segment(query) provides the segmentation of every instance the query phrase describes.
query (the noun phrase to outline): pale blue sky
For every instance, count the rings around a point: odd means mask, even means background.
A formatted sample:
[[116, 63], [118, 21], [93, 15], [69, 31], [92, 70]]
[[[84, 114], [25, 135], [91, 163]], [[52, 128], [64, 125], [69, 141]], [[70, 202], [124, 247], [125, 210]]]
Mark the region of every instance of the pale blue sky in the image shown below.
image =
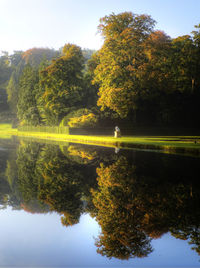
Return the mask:
[[101, 230], [97, 223], [87, 214], [82, 215], [80, 219], [80, 223], [66, 228], [61, 224], [60, 215], [54, 212], [46, 214], [34, 214], [28, 213], [22, 210], [13, 210], [10, 208], [4, 210], [0, 210], [0, 235], [1, 239], [0, 248], [0, 267], [13, 267], [17, 268], [24, 267], [36, 267], [51, 268], [55, 267], [80, 268], [86, 267], [95, 268], [144, 268], [163, 267], [167, 268], [194, 267], [199, 267], [199, 256], [191, 247], [187, 241], [176, 239], [168, 234], [163, 235], [162, 238], [151, 241], [154, 251], [146, 258], [129, 259], [128, 261], [123, 261], [116, 258], [109, 259], [96, 253], [95, 238], [97, 238]]
[[33, 47], [46, 47], [58, 49], [66, 43], [74, 43], [84, 48], [99, 49], [102, 44], [101, 38], [97, 33], [97, 27], [99, 23], [99, 19], [114, 12], [116, 14], [126, 11], [130, 11], [137, 14], [147, 14], [157, 21], [156, 28], [164, 31], [173, 38], [185, 34], [190, 34], [196, 24], [200, 24], [200, 0], [0, 0], [0, 51], [5, 50], [11, 52], [14, 50], [26, 50]]

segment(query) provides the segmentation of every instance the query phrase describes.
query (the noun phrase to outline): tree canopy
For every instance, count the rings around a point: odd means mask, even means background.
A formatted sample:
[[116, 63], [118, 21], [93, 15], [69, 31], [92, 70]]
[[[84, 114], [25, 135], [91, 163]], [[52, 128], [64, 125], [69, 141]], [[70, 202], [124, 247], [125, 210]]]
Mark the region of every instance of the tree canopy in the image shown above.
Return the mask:
[[[97, 51], [81, 48], [74, 44], [66, 44], [58, 51], [47, 48], [32, 48], [25, 51], [16, 51], [11, 55], [4, 51], [0, 57], [0, 121], [3, 113], [7, 113], [8, 117], [15, 118], [14, 122], [29, 125], [59, 125], [66, 117], [73, 127], [101, 128], [113, 125], [120, 125], [126, 129], [143, 126], [148, 127], [152, 126], [156, 127], [185, 128], [199, 128], [200, 79], [199, 75], [200, 67], [200, 26], [196, 25], [194, 30], [191, 34], [172, 38], [161, 30], [155, 30], [155, 20], [149, 15], [143, 14], [139, 15], [131, 12], [124, 12], [117, 14], [113, 13], [100, 19], [98, 30], [104, 40], [102, 47]], [[91, 111], [92, 117], [75, 119], [69, 115], [77, 114], [82, 109], [87, 109]], [[29, 76], [25, 77], [27, 66], [33, 68], [37, 79], [32, 79], [31, 86]]]

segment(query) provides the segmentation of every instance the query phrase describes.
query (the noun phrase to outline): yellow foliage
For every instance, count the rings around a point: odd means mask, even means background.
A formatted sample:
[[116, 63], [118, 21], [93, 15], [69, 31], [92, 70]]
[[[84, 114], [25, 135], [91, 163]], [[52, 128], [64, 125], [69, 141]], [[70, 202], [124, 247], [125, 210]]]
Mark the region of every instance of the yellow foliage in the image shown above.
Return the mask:
[[74, 117], [70, 118], [68, 124], [70, 127], [74, 127], [89, 126], [95, 125], [96, 122], [97, 124], [97, 119], [95, 115], [92, 113], [88, 113], [90, 114], [79, 116], [81, 117]]
[[96, 156], [97, 155], [96, 152], [91, 153], [86, 151], [82, 149], [82, 150], [74, 146], [69, 146], [68, 150], [70, 154], [70, 155], [75, 156], [81, 157], [83, 159], [93, 160]]

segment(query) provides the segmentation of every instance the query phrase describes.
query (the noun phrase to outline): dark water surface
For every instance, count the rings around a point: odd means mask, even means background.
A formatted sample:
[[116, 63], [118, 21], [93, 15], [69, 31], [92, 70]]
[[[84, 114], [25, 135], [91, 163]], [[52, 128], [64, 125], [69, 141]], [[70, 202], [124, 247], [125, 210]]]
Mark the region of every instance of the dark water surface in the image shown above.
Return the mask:
[[117, 149], [74, 144], [64, 145], [47, 144], [26, 140], [2, 140], [0, 142], [0, 259], [0, 267], [129, 267], [200, 267], [200, 158], [165, 154], [154, 152]]

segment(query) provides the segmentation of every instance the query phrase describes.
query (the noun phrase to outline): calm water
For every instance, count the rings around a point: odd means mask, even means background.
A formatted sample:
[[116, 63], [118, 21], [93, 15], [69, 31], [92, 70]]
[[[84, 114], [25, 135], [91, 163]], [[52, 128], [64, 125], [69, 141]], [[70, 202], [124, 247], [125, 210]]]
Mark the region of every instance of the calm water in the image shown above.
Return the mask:
[[74, 144], [64, 145], [46, 144], [25, 140], [2, 140], [0, 142], [0, 226], [0, 267], [136, 267], [200, 267], [200, 162], [199, 158], [135, 150], [121, 150]]

